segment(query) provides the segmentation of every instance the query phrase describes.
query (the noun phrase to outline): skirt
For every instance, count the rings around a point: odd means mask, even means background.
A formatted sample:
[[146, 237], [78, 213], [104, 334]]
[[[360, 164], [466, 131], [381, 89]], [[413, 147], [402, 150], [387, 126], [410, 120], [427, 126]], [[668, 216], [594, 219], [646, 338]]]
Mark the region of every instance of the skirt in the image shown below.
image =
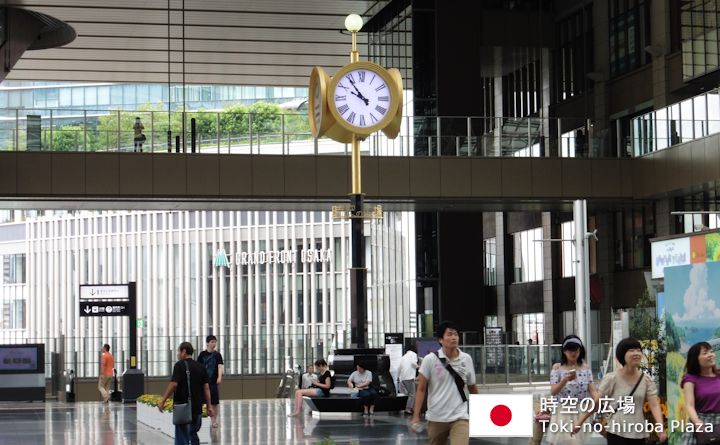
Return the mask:
[[[720, 413], [698, 413], [698, 416], [703, 423], [710, 423], [716, 426], [720, 425]], [[694, 433], [690, 432], [683, 432], [680, 441], [680, 445], [696, 445], [696, 441]]]
[[[550, 427], [552, 423], [559, 426], [566, 425], [570, 425], [575, 426], [578, 422], [579, 414], [562, 413], [558, 407], [548, 423], [543, 438], [542, 444], [553, 445], [581, 445], [585, 443], [588, 435], [581, 430], [575, 435], [560, 430], [557, 432], [551, 432]], [[592, 422], [592, 417], [585, 422], [588, 423]]]

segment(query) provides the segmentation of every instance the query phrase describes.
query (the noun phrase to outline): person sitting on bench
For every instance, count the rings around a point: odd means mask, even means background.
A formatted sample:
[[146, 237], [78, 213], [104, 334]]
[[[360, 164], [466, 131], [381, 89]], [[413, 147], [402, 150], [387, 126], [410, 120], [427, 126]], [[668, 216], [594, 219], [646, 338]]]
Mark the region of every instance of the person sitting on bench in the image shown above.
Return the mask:
[[299, 416], [302, 409], [303, 396], [316, 397], [329, 397], [332, 384], [332, 379], [327, 362], [323, 359], [319, 359], [314, 363], [318, 373], [321, 375], [320, 380], [314, 379], [312, 381], [312, 387], [305, 389], [298, 389], [295, 393], [295, 410], [289, 417]]
[[376, 390], [372, 386], [373, 376], [371, 371], [367, 370], [366, 365], [360, 362], [356, 366], [356, 371], [353, 372], [348, 379], [347, 383], [349, 388], [359, 390], [352, 393], [352, 397], [360, 397], [363, 407], [363, 416], [374, 416], [374, 405], [377, 394]]

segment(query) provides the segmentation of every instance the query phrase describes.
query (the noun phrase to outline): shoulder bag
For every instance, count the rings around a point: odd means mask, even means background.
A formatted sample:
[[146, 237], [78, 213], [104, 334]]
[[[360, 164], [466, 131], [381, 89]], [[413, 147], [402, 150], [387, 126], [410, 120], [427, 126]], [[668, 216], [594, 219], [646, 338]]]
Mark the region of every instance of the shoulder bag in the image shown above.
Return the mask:
[[192, 401], [190, 381], [190, 373], [187, 361], [183, 360], [186, 370], [187, 392], [188, 395], [186, 403], [174, 404], [173, 413], [173, 425], [183, 425], [192, 423]]
[[[616, 413], [619, 403], [616, 405], [613, 413], [606, 417], [601, 415], [598, 420], [598, 422], [601, 426], [600, 433], [603, 437], [607, 437], [608, 433], [607, 429], [610, 418]], [[640, 377], [631, 391], [628, 396], [629, 397], [633, 396], [634, 393], [643, 379], [645, 375], [642, 371], [639, 372], [641, 373]], [[617, 378], [617, 375], [614, 375], [613, 378]], [[613, 383], [613, 393], [614, 391], [614, 381]]]
[[696, 445], [703, 445], [720, 444], [720, 425], [716, 424], [713, 427], [713, 432], [708, 432], [704, 431], [700, 432], [694, 432], [694, 436], [696, 440]]
[[465, 383], [461, 376], [459, 375], [449, 363], [446, 358], [440, 358], [437, 351], [432, 351], [435, 355], [454, 379], [459, 392], [463, 402], [467, 402], [468, 400], [464, 390]]

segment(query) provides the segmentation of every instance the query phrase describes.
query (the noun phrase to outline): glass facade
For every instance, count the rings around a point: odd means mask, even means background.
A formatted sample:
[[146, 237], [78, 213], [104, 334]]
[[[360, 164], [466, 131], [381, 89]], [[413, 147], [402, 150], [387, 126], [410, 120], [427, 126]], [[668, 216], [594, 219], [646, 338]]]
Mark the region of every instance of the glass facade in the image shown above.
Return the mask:
[[651, 43], [650, 16], [650, 0], [611, 0], [608, 2], [609, 8], [609, 51], [610, 77], [613, 78], [629, 72], [641, 66], [651, 62], [651, 55], [644, 50]]
[[[124, 109], [133, 110], [145, 105], [161, 105], [166, 111], [169, 100], [173, 109], [182, 108], [183, 94], [182, 86], [157, 84], [92, 84], [68, 83], [4, 81], [0, 86], [0, 108], [43, 109], [60, 108], [64, 109], [93, 110]], [[259, 101], [264, 101], [281, 103], [307, 97], [307, 88], [237, 86], [229, 85], [186, 85], [184, 98], [188, 109], [221, 109], [238, 102], [250, 104]]]
[[483, 240], [484, 264], [484, 284], [488, 286], [497, 286], [497, 247], [496, 238], [491, 238]]
[[529, 344], [528, 340], [532, 340], [534, 344], [545, 344], [544, 331], [544, 313], [529, 313], [527, 314], [521, 314], [513, 315], [512, 320], [512, 329], [517, 342], [521, 344]]
[[576, 259], [574, 243], [567, 241], [568, 240], [574, 240], [575, 234], [574, 221], [569, 221], [561, 224], [561, 239], [563, 240], [561, 243], [561, 259], [562, 263], [561, 270], [561, 276], [564, 278], [576, 276], [576, 270], [575, 263]]
[[632, 137], [633, 155], [639, 156], [720, 132], [720, 90], [715, 89], [711, 91], [659, 109], [642, 115], [632, 119]]
[[26, 259], [24, 254], [12, 254], [3, 256], [3, 284], [24, 284], [26, 281], [26, 276], [25, 272], [26, 268]]
[[719, 54], [720, 38], [718, 34], [718, 15], [720, 11], [720, 6], [718, 0], [690, 0], [681, 2], [680, 24], [683, 74], [683, 78], [687, 79], [697, 77], [717, 69], [719, 65]]
[[[219, 336], [228, 373], [279, 373], [296, 363], [303, 363], [349, 345], [350, 315], [350, 284], [347, 272], [350, 262], [349, 221], [333, 220], [328, 212], [249, 212], [227, 211], [138, 212], [80, 212], [52, 214], [24, 220], [27, 236], [16, 243], [17, 253], [3, 256], [4, 277], [0, 287], [0, 307], [3, 311], [0, 341], [42, 341], [62, 335], [66, 337], [67, 367], [76, 369], [78, 376], [97, 376], [97, 345], [107, 342], [118, 354], [117, 363], [125, 363], [128, 348], [127, 319], [120, 317], [81, 317], [78, 312], [80, 284], [137, 283], [137, 316], [146, 326], [138, 332], [143, 345], [140, 360], [148, 375], [167, 375], [176, 344], [187, 339], [200, 346], [208, 332]], [[386, 212], [382, 220], [367, 222], [368, 307], [369, 346], [382, 347], [385, 332], [416, 333], [415, 288], [414, 249], [407, 234], [414, 234], [414, 219], [406, 212]]]
[[539, 281], [543, 280], [543, 266], [542, 243], [538, 241], [543, 240], [542, 231], [542, 227], [530, 230], [519, 232], [513, 234], [513, 257], [514, 271], [513, 280], [515, 283]]
[[554, 56], [555, 74], [555, 101], [560, 102], [584, 92], [593, 84], [587, 79], [586, 74], [593, 71], [594, 52], [592, 18], [592, 4], [583, 7], [574, 13], [558, 22], [556, 28], [556, 38], [559, 46]]

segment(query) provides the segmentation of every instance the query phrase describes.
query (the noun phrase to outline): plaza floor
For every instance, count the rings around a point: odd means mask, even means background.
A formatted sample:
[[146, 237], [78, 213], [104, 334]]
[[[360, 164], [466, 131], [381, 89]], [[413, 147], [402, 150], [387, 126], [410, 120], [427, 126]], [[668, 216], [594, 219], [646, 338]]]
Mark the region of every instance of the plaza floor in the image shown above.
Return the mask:
[[[329, 437], [337, 444], [367, 445], [404, 444], [427, 444], [427, 436], [408, 431], [409, 418], [401, 415], [379, 413], [373, 418], [356, 417], [340, 420], [321, 420], [306, 416], [298, 418], [287, 418], [291, 403], [286, 399], [222, 401], [219, 420], [220, 426], [213, 435], [213, 443], [226, 444], [258, 445], [273, 444], [314, 445]], [[0, 445], [58, 444], [97, 444], [101, 445], [120, 444], [160, 445], [173, 443], [173, 439], [137, 422], [135, 406], [114, 403], [106, 407], [99, 403], [84, 403], [70, 404], [50, 402], [36, 403], [0, 404]], [[525, 445], [529, 442], [527, 438], [511, 438], [513, 439], [471, 440], [471, 444]], [[202, 428], [210, 428], [210, 423], [206, 420]]]

